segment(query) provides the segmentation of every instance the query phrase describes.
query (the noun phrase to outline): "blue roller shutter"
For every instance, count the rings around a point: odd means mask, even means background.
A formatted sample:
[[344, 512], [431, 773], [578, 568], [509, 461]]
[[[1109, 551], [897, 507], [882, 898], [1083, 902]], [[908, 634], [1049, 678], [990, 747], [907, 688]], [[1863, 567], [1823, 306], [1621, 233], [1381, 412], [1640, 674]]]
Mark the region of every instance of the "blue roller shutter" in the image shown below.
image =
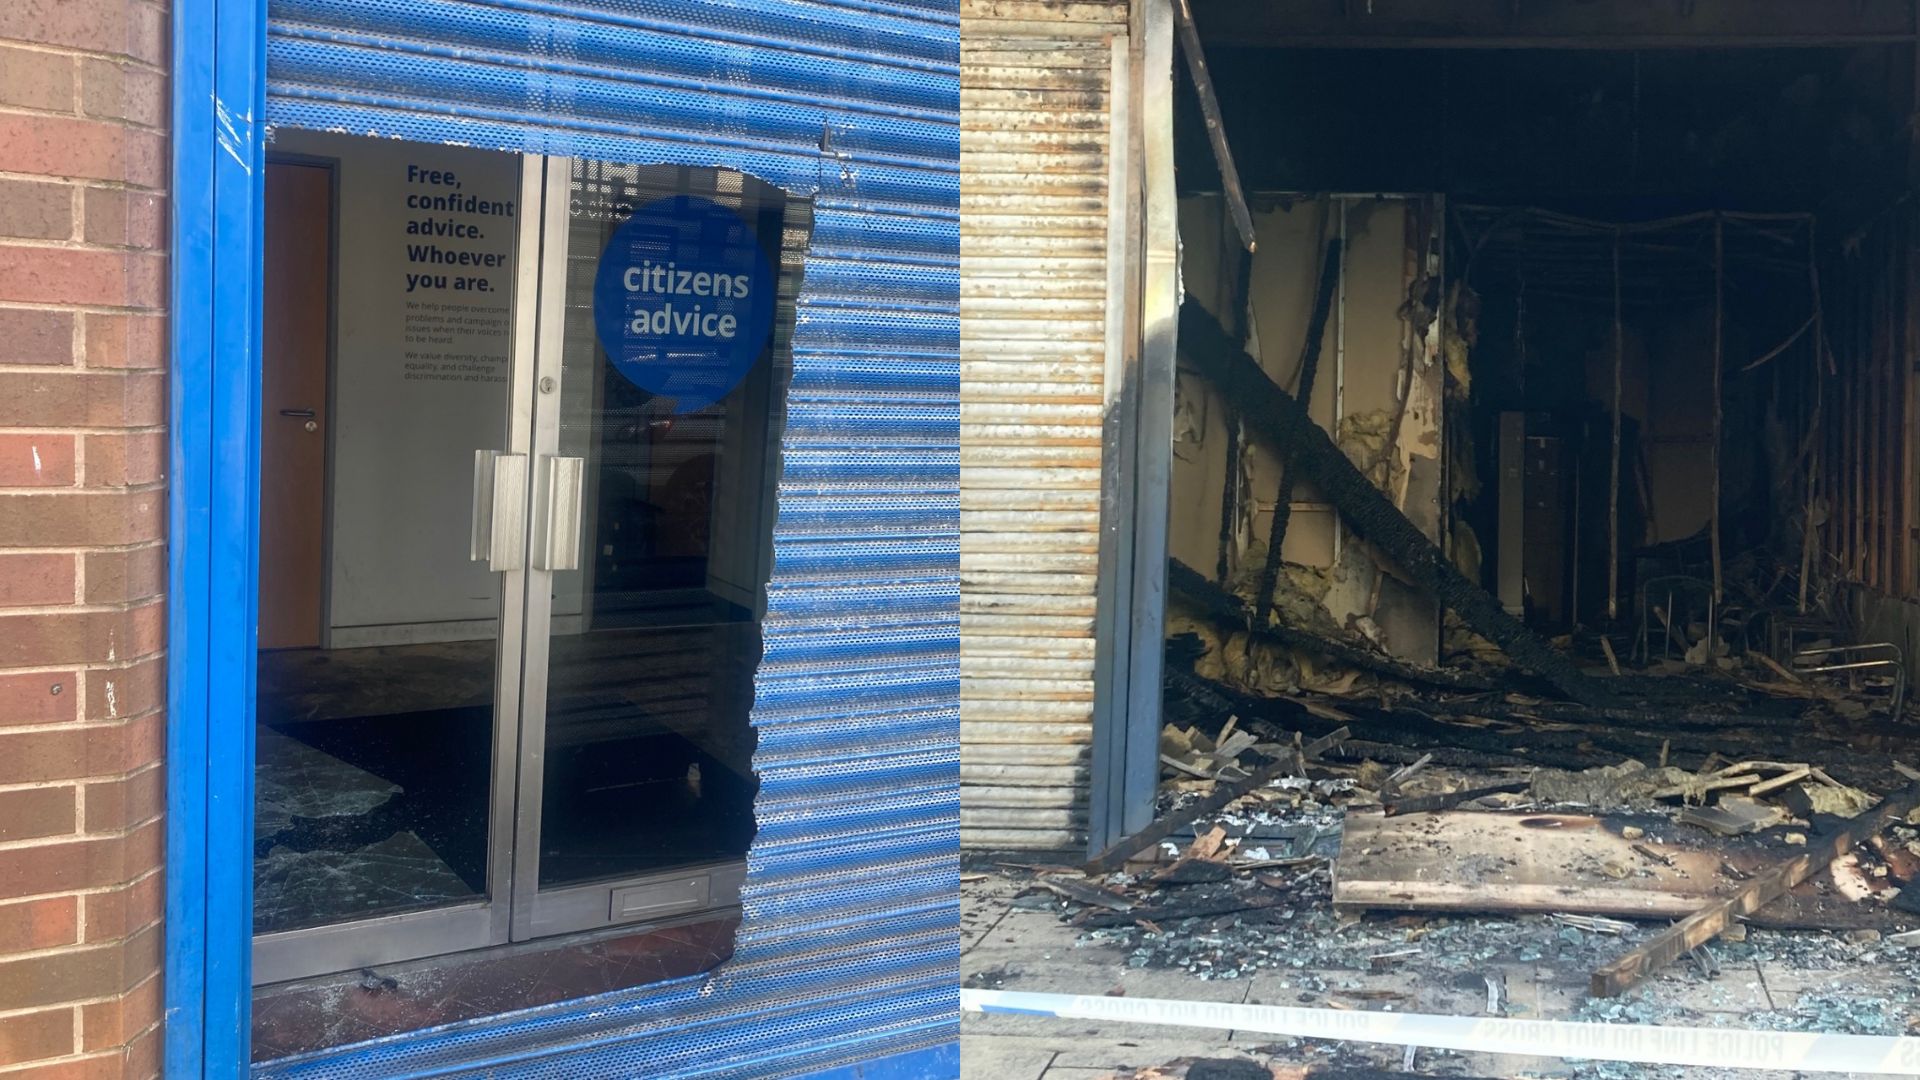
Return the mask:
[[612, 161], [734, 167], [814, 201], [814, 228], [798, 310], [775, 549], [755, 707], [761, 787], [736, 957], [712, 975], [271, 1064], [260, 1075], [335, 1079], [458, 1075], [587, 1077], [786, 1076], [957, 1039], [958, 885], [958, 18], [956, 3], [773, 0], [270, 0], [268, 124]]

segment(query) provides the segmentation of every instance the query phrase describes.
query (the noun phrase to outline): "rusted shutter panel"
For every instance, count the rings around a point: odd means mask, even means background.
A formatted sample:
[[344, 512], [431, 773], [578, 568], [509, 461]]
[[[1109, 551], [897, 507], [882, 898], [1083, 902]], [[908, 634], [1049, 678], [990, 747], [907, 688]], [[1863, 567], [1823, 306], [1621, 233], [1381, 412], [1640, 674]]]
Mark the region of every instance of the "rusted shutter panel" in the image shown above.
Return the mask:
[[978, 849], [1059, 849], [1085, 845], [1093, 701], [1094, 621], [1104, 385], [1109, 347], [1109, 187], [1115, 42], [1126, 35], [1126, 4], [963, 0], [961, 71], [961, 635], [962, 845]]

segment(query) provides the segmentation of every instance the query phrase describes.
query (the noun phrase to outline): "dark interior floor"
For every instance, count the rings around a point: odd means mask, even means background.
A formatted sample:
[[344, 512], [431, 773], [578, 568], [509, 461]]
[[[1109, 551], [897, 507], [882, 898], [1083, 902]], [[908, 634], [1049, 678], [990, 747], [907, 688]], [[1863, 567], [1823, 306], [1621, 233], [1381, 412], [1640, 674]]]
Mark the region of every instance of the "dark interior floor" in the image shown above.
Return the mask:
[[256, 749], [255, 930], [267, 933], [472, 899], [484, 893], [492, 709], [478, 707], [371, 717], [261, 725]]
[[[255, 929], [270, 933], [474, 900], [485, 896], [494, 739], [493, 642], [487, 641], [263, 655], [256, 764]], [[539, 856], [541, 884], [549, 888], [744, 857], [753, 835], [750, 706], [757, 638], [751, 623], [734, 621], [713, 626], [619, 627], [553, 639]]]
[[744, 856], [754, 832], [752, 805], [755, 783], [682, 736], [669, 731], [652, 731], [615, 740], [555, 748], [547, 756], [539, 877], [544, 887], [580, 883]]

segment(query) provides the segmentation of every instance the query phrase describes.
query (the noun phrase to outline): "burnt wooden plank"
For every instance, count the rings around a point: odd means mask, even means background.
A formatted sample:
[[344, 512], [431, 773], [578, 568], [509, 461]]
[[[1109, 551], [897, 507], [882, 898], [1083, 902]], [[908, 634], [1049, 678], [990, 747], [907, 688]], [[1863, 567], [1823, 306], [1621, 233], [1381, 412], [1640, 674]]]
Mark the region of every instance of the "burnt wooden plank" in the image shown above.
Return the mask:
[[1903, 817], [1920, 805], [1920, 780], [1883, 799], [1879, 805], [1808, 845], [1807, 851], [1754, 878], [1732, 895], [1700, 908], [1669, 929], [1590, 974], [1590, 992], [1595, 996], [1617, 996], [1645, 976], [1718, 936], [1739, 916], [1749, 915], [1779, 898], [1858, 844], [1874, 836], [1897, 817]]

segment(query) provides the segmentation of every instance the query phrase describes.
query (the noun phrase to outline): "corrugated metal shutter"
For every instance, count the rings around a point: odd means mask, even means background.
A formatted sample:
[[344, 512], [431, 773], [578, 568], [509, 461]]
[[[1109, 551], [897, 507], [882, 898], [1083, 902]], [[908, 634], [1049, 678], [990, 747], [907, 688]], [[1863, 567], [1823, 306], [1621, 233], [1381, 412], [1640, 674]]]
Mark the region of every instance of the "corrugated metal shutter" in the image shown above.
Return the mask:
[[755, 709], [761, 786], [736, 958], [712, 976], [532, 1012], [266, 1067], [266, 1075], [336, 1078], [484, 1072], [489, 1076], [781, 1076], [957, 1039], [958, 332], [957, 15], [947, 0], [736, 0], [270, 0], [268, 124], [630, 162], [730, 166], [814, 200], [814, 229], [797, 321], [771, 586]]
[[1127, 4], [962, 0], [961, 619], [962, 843], [978, 849], [1061, 849], [1085, 845], [1094, 683], [1094, 618], [1105, 372], [1109, 349], [1109, 186], [1114, 42], [1126, 34]]

